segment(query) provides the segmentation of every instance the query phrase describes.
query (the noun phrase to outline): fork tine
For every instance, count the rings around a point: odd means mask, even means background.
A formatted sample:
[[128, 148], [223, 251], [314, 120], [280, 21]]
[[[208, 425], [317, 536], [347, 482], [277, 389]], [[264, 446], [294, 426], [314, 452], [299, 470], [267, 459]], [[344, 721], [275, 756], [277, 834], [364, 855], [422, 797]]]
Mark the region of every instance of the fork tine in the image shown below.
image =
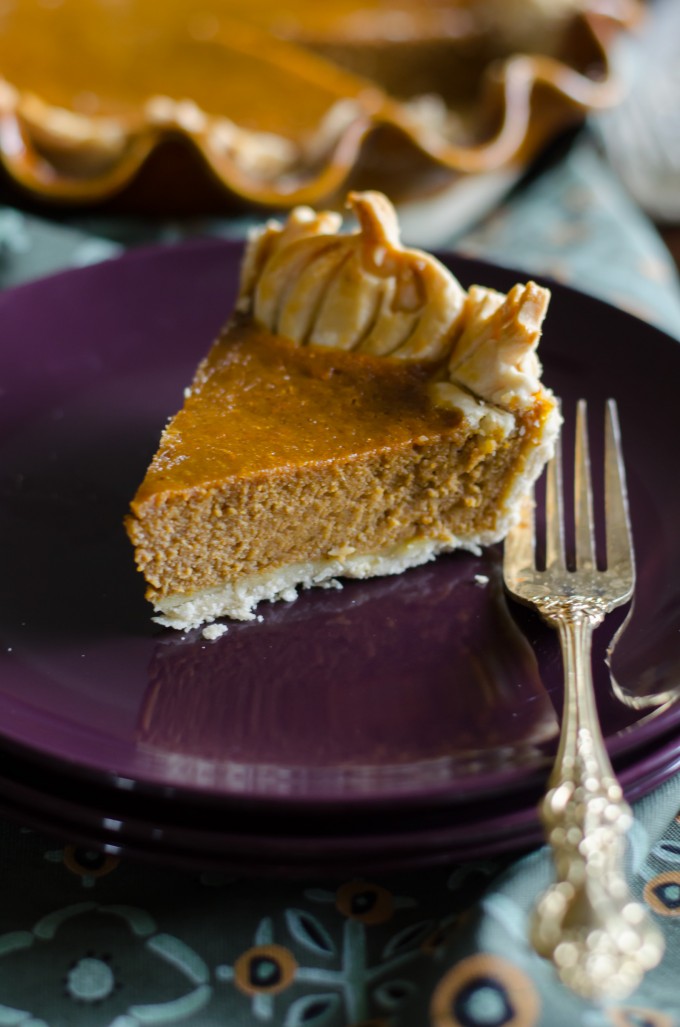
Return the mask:
[[554, 455], [547, 467], [546, 494], [546, 568], [555, 568], [562, 569], [566, 568], [564, 541], [564, 512], [561, 437], [557, 441]]
[[632, 592], [634, 581], [634, 560], [631, 528], [617, 408], [615, 400], [609, 399], [607, 403], [607, 414], [605, 426], [605, 506], [607, 569], [611, 571], [617, 570], [630, 578]]
[[587, 403], [582, 398], [577, 405], [574, 476], [575, 538], [575, 560], [577, 569], [591, 569], [595, 567], [595, 553], [593, 499], [587, 424]]

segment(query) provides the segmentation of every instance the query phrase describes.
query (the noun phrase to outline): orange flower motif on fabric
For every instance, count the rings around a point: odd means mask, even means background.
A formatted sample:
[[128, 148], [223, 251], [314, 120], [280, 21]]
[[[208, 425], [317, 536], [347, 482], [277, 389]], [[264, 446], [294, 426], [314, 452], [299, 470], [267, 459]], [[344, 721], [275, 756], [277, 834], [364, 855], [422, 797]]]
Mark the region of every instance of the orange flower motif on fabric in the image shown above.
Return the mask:
[[645, 886], [643, 896], [646, 903], [658, 914], [669, 917], [680, 916], [680, 871], [671, 870], [661, 873], [650, 879]]
[[539, 1022], [540, 1008], [539, 997], [531, 981], [519, 968], [500, 958], [485, 954], [476, 954], [465, 959], [450, 969], [439, 982], [433, 994], [430, 1009], [430, 1027], [533, 1027]]
[[297, 961], [288, 949], [276, 944], [266, 944], [252, 947], [242, 954], [234, 965], [234, 983], [243, 992], [251, 996], [260, 994], [273, 995], [284, 991], [294, 980], [298, 967]]
[[73, 873], [79, 876], [97, 878], [104, 876], [112, 872], [118, 865], [120, 861], [117, 856], [88, 850], [72, 845], [66, 845], [63, 852], [63, 862], [65, 867]]
[[394, 911], [394, 898], [391, 892], [381, 886], [362, 881], [352, 881], [340, 887], [336, 894], [336, 907], [344, 915], [367, 925], [379, 924], [390, 920]]

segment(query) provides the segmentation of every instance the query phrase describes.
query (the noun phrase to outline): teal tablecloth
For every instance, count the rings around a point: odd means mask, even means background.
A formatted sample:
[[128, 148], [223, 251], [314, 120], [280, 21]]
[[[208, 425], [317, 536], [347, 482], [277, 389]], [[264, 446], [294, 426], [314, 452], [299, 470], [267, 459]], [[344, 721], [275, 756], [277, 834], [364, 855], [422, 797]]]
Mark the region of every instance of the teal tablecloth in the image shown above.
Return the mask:
[[[526, 942], [528, 910], [551, 874], [546, 852], [367, 881], [252, 881], [139, 865], [75, 848], [67, 839], [48, 839], [15, 824], [0, 824], [0, 1027], [133, 1027], [174, 1024], [208, 1027], [469, 1027], [679, 1027], [680, 1018], [680, 778], [676, 777], [637, 805], [630, 849], [630, 876], [634, 892], [648, 903], [667, 938], [666, 958], [627, 1002], [593, 1005], [570, 994], [556, 982], [550, 967], [530, 951]], [[628, 308], [680, 338], [680, 292], [672, 261], [650, 223], [634, 208], [586, 139], [530, 181], [474, 230], [450, 241], [459, 251], [561, 279]], [[132, 243], [177, 240], [195, 234], [239, 235], [245, 222], [151, 224], [74, 219], [57, 223], [0, 207], [0, 286], [6, 287], [64, 267], [81, 265], [114, 255]]]

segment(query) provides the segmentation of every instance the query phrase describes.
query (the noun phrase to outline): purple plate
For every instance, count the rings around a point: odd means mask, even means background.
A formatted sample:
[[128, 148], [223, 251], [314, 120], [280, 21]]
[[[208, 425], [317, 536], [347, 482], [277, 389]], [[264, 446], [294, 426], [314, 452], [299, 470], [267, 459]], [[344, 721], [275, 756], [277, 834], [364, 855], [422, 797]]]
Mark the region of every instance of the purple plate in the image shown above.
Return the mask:
[[[70, 841], [74, 845], [176, 866], [281, 877], [371, 875], [528, 850], [541, 841], [542, 832], [535, 813], [535, 803], [522, 794], [475, 804], [474, 809], [461, 805], [386, 818], [354, 816], [345, 818], [293, 817], [286, 810], [285, 821], [257, 811], [251, 816], [215, 817], [214, 809], [198, 803], [182, 811], [175, 803], [165, 808], [145, 795], [123, 803], [119, 791], [72, 787], [74, 783], [53, 774], [47, 778], [39, 767], [3, 760], [0, 813]], [[658, 745], [658, 740], [618, 774], [629, 800], [634, 801], [680, 767], [680, 754], [674, 734]]]
[[[170, 249], [139, 251], [112, 262], [59, 275], [0, 295], [4, 401], [0, 413], [0, 591], [0, 745], [7, 758], [82, 795], [82, 816], [93, 836], [97, 810], [112, 803], [121, 822], [142, 822], [153, 801], [155, 824], [189, 830], [197, 810], [230, 812], [242, 824], [266, 811], [271, 823], [269, 849], [312, 815], [339, 839], [344, 818], [365, 817], [368, 835], [389, 837], [397, 817], [413, 816], [415, 832], [438, 829], [426, 818], [455, 812], [461, 833], [482, 802], [487, 822], [516, 842], [497, 819], [512, 801], [536, 830], [533, 809], [555, 747], [562, 667], [555, 637], [531, 612], [508, 603], [501, 586], [499, 552], [494, 548], [478, 558], [458, 553], [395, 578], [347, 583], [342, 591], [311, 590], [291, 604], [264, 605], [261, 622], [235, 624], [216, 642], [154, 626], [121, 522], [167, 418], [182, 402], [182, 389], [233, 305], [241, 246], [207, 240]], [[611, 656], [615, 692], [605, 660], [609, 641], [625, 615], [612, 616], [596, 635], [594, 664], [600, 714], [611, 755], [636, 797], [675, 770], [680, 732], [680, 704], [649, 705], [651, 698], [679, 686], [680, 488], [673, 452], [680, 430], [678, 344], [642, 321], [553, 283], [553, 298], [541, 350], [546, 380], [562, 397], [568, 417], [578, 395], [588, 397], [594, 419], [609, 394], [619, 402], [635, 532], [639, 579], [635, 606]], [[476, 280], [505, 290], [523, 275], [461, 258], [444, 258], [466, 286]], [[15, 778], [0, 765], [0, 798], [20, 806]], [[40, 788], [24, 795], [24, 809], [38, 811]], [[643, 784], [635, 791], [637, 762]]]

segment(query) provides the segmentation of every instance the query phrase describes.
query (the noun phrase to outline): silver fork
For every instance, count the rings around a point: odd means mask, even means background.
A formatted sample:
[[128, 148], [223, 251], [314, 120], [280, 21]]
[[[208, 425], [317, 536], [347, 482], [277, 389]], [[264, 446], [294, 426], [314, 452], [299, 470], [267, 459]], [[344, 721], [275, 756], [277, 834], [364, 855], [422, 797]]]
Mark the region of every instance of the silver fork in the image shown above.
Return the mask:
[[580, 400], [577, 409], [574, 476], [575, 570], [569, 570], [565, 556], [564, 508], [560, 446], [547, 468], [545, 570], [536, 568], [533, 497], [527, 501], [520, 524], [508, 535], [504, 548], [504, 577], [507, 590], [519, 600], [537, 608], [547, 623], [558, 630], [562, 650], [565, 684], [560, 744], [540, 812], [547, 839], [552, 848], [556, 880], [537, 902], [531, 925], [531, 941], [536, 952], [553, 962], [561, 980], [574, 991], [590, 999], [627, 997], [663, 955], [663, 938], [642, 905], [632, 900], [623, 871], [626, 833], [632, 823], [632, 814], [611, 766], [599, 725], [592, 683], [591, 662], [592, 632], [609, 611], [631, 599], [635, 582], [634, 558], [616, 403], [608, 400], [605, 430], [605, 473], [606, 570], [598, 570], [594, 538], [593, 502], [585, 400]]

